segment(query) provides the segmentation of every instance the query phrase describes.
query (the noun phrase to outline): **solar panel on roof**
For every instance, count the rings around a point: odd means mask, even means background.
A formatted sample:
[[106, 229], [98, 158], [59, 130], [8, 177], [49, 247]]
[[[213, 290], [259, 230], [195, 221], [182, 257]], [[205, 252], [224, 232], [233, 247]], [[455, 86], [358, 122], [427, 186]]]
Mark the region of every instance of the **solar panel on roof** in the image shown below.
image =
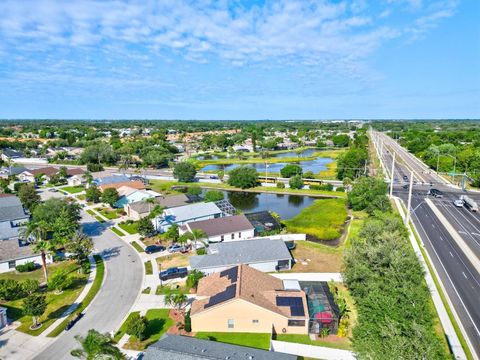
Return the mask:
[[290, 307], [290, 311], [292, 316], [303, 316], [305, 315], [303, 306], [301, 307]]
[[280, 296], [276, 298], [276, 305], [279, 306], [288, 306], [290, 307], [290, 311], [292, 316], [304, 316], [305, 314], [304, 312], [303, 301], [301, 297], [280, 297]]
[[231, 282], [235, 282], [237, 281], [238, 273], [238, 267], [234, 267], [220, 272], [220, 277], [222, 277], [226, 276]]
[[235, 297], [236, 291], [236, 283], [227, 287], [224, 291], [217, 294], [211, 297], [210, 297], [209, 301], [205, 306], [205, 308], [207, 308], [218, 304], [231, 299]]

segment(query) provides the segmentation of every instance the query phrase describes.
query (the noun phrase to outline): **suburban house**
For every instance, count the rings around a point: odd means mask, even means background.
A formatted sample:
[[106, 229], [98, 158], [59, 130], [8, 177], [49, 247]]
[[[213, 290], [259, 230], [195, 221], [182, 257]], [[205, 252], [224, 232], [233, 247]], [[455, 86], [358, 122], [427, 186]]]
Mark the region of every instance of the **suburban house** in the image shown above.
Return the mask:
[[23, 156], [25, 155], [21, 151], [10, 148], [6, 148], [2, 150], [1, 159], [6, 162], [12, 161], [13, 162], [17, 159], [25, 157]]
[[211, 244], [207, 249], [207, 254], [192, 256], [189, 258], [191, 269], [198, 270], [206, 274], [216, 273], [237, 265], [246, 264], [260, 271], [267, 272], [271, 272], [291, 269], [292, 263], [292, 257], [284, 241], [282, 240], [273, 240], [266, 238], [261, 239], [239, 240], [235, 241], [223, 242]]
[[141, 190], [145, 189], [145, 184], [141, 181], [135, 180], [133, 181], [129, 180], [125, 182], [116, 182], [104, 184], [99, 185], [98, 188], [103, 192], [105, 189], [110, 188], [114, 188], [118, 190], [119, 189], [125, 186], [132, 188]]
[[275, 352], [236, 345], [184, 336], [169, 334], [165, 334], [161, 339], [147, 348], [143, 360], [195, 360], [199, 359], [220, 360], [246, 360], [250, 359], [257, 360], [296, 360], [298, 356], [283, 353]]
[[14, 239], [18, 240], [19, 236], [19, 231], [21, 227], [24, 223], [28, 221], [29, 215], [25, 211], [18, 197], [10, 194], [0, 194], [0, 241]]
[[247, 265], [239, 265], [205, 277], [200, 280], [197, 289], [197, 297], [193, 302], [191, 308], [191, 323], [193, 332], [229, 332], [266, 333], [307, 334], [309, 317], [307, 301], [305, 292], [299, 289], [297, 282], [285, 281], [255, 269]]
[[149, 203], [143, 200], [135, 202], [128, 203], [124, 205], [124, 209], [128, 217], [129, 217], [135, 220], [139, 220], [144, 217], [148, 216], [155, 206], [158, 205], [164, 209], [165, 208], [178, 207], [186, 205], [193, 202], [188, 195], [182, 194], [178, 194], [180, 195], [162, 196], [155, 197], [154, 204]]
[[[33, 261], [39, 264], [41, 263], [41, 258], [39, 254], [34, 254], [28, 243], [22, 240], [20, 230], [25, 222], [29, 220], [29, 215], [25, 212], [22, 205], [17, 197], [13, 195], [1, 194], [0, 197], [0, 273], [12, 270], [18, 265]], [[51, 262], [51, 257], [47, 257], [47, 261]]]
[[206, 203], [196, 203], [183, 206], [165, 209], [162, 214], [153, 219], [152, 221], [156, 230], [160, 232], [165, 232], [171, 225], [176, 224], [180, 226], [193, 221], [212, 219], [222, 217], [224, 216], [224, 212], [213, 202], [208, 202]]
[[35, 176], [40, 176], [38, 175], [43, 174], [43, 179], [47, 182], [49, 182], [50, 178], [54, 175], [58, 173], [58, 168], [52, 167], [41, 167], [43, 168], [33, 169], [28, 169], [24, 171], [18, 175], [19, 180], [23, 181], [24, 182], [29, 182], [34, 183], [35, 181]]
[[241, 214], [242, 215], [237, 215], [213, 219], [190, 222], [184, 225], [179, 228], [180, 235], [193, 230], [191, 229], [198, 229], [204, 231], [207, 236], [206, 240], [211, 243], [217, 242], [241, 240], [253, 238], [255, 230], [253, 225], [250, 222], [245, 215]]
[[74, 174], [76, 175], [72, 175], [67, 178], [67, 182], [69, 186], [77, 186], [84, 185], [87, 183], [87, 179], [85, 175], [83, 174]]
[[120, 197], [118, 201], [113, 206], [117, 208], [121, 208], [130, 203], [141, 201], [146, 199], [155, 198], [162, 195], [152, 190], [144, 190], [138, 189], [128, 186], [123, 186], [117, 189]]
[[7, 167], [0, 169], [0, 178], [7, 178], [10, 176], [16, 176], [25, 171], [26, 170], [28, 170], [24, 167], [18, 166], [9, 166], [11, 167]]

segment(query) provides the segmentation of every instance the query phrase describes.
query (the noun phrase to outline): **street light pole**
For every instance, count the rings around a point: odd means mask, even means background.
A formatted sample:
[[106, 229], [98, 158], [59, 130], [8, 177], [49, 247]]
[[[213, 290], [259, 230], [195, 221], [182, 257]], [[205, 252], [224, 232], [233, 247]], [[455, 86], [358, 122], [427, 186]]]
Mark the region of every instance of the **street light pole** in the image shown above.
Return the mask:
[[389, 195], [391, 199], [393, 194], [393, 189], [394, 173], [395, 161], [396, 153], [392, 151], [393, 153], [393, 158], [391, 170], [390, 188], [390, 193]]
[[413, 184], [413, 171], [411, 171], [410, 178], [409, 191], [408, 198], [407, 213], [405, 219], [405, 226], [409, 226], [408, 225], [410, 218], [411, 201]]

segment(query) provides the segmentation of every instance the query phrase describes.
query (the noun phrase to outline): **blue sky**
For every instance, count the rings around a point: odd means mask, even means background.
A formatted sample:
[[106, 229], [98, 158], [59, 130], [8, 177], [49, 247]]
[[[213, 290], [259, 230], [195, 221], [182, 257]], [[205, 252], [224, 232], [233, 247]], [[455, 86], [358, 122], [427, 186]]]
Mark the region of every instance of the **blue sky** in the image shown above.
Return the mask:
[[365, 118], [480, 118], [480, 0], [385, 0], [317, 1], [301, 0], [245, 1], [168, 0], [164, 1], [54, 1], [2, 0], [0, 7], [0, 118], [138, 119], [296, 119]]

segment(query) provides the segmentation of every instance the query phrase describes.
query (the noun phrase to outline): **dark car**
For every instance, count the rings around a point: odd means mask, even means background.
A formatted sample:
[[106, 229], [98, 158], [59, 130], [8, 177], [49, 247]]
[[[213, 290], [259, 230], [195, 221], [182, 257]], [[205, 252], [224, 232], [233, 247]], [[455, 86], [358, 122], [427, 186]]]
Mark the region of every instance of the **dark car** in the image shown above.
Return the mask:
[[443, 193], [440, 190], [432, 188], [433, 189], [430, 189], [427, 195], [430, 195], [436, 198], [441, 198], [443, 197]]
[[179, 268], [177, 267], [173, 267], [160, 272], [159, 275], [160, 280], [165, 281], [170, 279], [181, 278], [185, 277], [188, 275], [188, 271], [186, 267]]
[[164, 246], [158, 245], [150, 245], [145, 248], [145, 252], [148, 254], [164, 251], [166, 248]]
[[408, 181], [408, 176], [404, 175], [403, 178], [404, 181]]
[[69, 321], [66, 327], [66, 329], [67, 331], [71, 329], [84, 315], [83, 313], [79, 313], [70, 321]]

